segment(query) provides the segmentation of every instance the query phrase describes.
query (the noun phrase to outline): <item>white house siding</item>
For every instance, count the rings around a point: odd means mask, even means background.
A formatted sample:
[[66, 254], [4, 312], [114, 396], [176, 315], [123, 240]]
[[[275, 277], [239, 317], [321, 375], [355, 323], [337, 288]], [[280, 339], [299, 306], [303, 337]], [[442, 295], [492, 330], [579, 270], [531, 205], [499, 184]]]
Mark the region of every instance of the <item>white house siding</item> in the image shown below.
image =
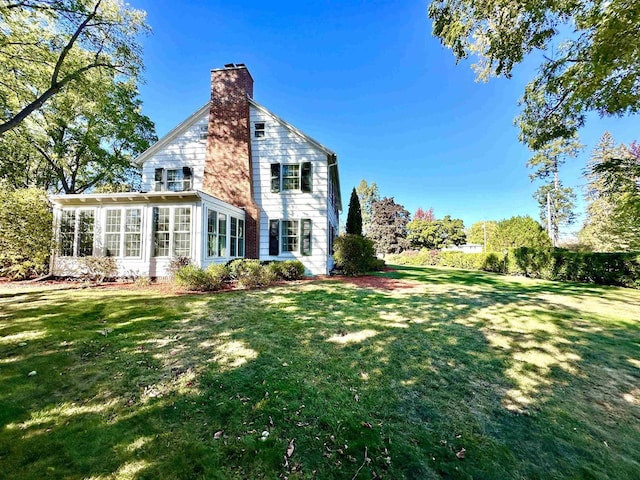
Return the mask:
[[172, 139], [150, 158], [145, 160], [142, 169], [142, 192], [154, 192], [154, 177], [156, 168], [171, 169], [179, 169], [185, 166], [190, 167], [193, 173], [192, 186], [191, 190], [202, 190], [207, 142], [204, 136], [208, 127], [208, 111], [195, 119], [191, 125], [176, 137]]
[[[254, 197], [260, 208], [260, 259], [279, 260], [299, 259], [305, 266], [308, 274], [327, 274], [329, 269], [328, 237], [329, 233], [328, 193], [329, 177], [327, 152], [312, 143], [301, 135], [284, 126], [272, 116], [252, 105], [250, 111], [252, 143], [251, 142], [254, 186]], [[282, 252], [277, 256], [269, 256], [269, 220], [301, 220], [310, 219], [312, 223], [311, 255], [306, 256], [298, 252]], [[298, 164], [303, 162], [312, 162], [312, 193], [305, 193], [298, 191], [282, 191], [278, 193], [271, 193], [271, 163]], [[256, 122], [265, 122], [265, 135], [259, 139], [254, 136], [254, 127]]]

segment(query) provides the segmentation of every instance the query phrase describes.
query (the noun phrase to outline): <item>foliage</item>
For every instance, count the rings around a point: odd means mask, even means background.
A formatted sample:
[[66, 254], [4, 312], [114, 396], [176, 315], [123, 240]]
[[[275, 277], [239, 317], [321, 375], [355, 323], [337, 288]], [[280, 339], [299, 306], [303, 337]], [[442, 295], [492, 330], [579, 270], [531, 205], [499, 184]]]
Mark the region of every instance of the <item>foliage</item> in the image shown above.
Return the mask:
[[148, 276], [138, 276], [134, 279], [133, 284], [138, 287], [147, 287], [151, 285], [151, 278]]
[[409, 244], [407, 237], [407, 224], [409, 221], [409, 212], [401, 205], [395, 203], [393, 197], [389, 198], [386, 197], [381, 200], [373, 203], [373, 214], [370, 227], [367, 236], [373, 240], [376, 252], [380, 254], [399, 253], [408, 248]]
[[531, 180], [547, 180], [533, 195], [540, 207], [540, 217], [542, 222], [547, 225], [547, 229], [552, 235], [553, 245], [558, 246], [560, 227], [572, 224], [575, 220], [575, 195], [571, 187], [563, 187], [559, 177], [559, 167], [564, 164], [567, 158], [575, 158], [583, 147], [575, 135], [568, 139], [560, 138], [551, 141], [538, 150], [528, 162], [526, 167], [538, 169], [530, 176]]
[[101, 283], [107, 280], [112, 280], [116, 278], [118, 274], [118, 266], [115, 258], [103, 256], [88, 256], [78, 258], [78, 263], [81, 270], [81, 277], [96, 282]]
[[288, 260], [286, 261], [278, 261], [270, 262], [267, 266], [268, 269], [272, 271], [276, 279], [285, 280], [298, 280], [304, 277], [305, 269], [303, 263], [298, 260]]
[[[21, 126], [0, 138], [0, 147], [8, 143], [8, 154], [0, 160], [0, 173], [15, 184], [27, 184], [66, 193], [81, 193], [96, 187], [103, 191], [130, 191], [139, 180], [139, 174], [131, 164], [132, 159], [147, 148], [156, 138], [153, 124], [149, 118], [141, 114], [141, 102], [138, 97], [138, 89], [133, 79], [125, 82], [96, 72], [87, 73], [81, 83], [74, 84], [74, 88], [66, 88], [65, 95], [54, 98], [23, 122]], [[15, 155], [18, 161], [28, 162], [24, 167], [24, 171], [16, 170], [16, 159], [9, 155]]]
[[[490, 220], [486, 221], [475, 222], [466, 232], [467, 240], [470, 243], [483, 245], [486, 252], [491, 252], [500, 250], [496, 247], [496, 233], [498, 225], [497, 221]], [[486, 239], [486, 246], [485, 243], [485, 237]]]
[[368, 238], [350, 234], [338, 236], [334, 244], [334, 259], [337, 265], [346, 275], [353, 276], [360, 275], [373, 270], [380, 269], [380, 265], [375, 256], [373, 241]]
[[357, 194], [355, 187], [352, 191], [349, 204], [348, 213], [346, 223], [346, 233], [349, 234], [362, 235], [363, 226], [363, 222], [360, 203], [359, 198]]
[[433, 208], [429, 208], [429, 210], [425, 211], [420, 207], [419, 207], [416, 211], [413, 217], [413, 220], [417, 220], [434, 221], [435, 219]]
[[260, 260], [245, 259], [241, 259], [238, 261], [233, 263], [233, 274], [240, 287], [250, 289], [268, 285], [274, 282], [276, 278], [271, 270], [260, 264]]
[[207, 291], [214, 290], [214, 283], [210, 274], [205, 269], [189, 264], [177, 270], [174, 275], [174, 280], [177, 285], [187, 290], [194, 291]]
[[432, 249], [440, 249], [454, 245], [460, 245], [466, 243], [466, 235], [464, 229], [464, 225], [462, 219], [453, 219], [447, 214], [443, 219], [439, 220], [414, 219], [407, 224], [407, 239], [410, 243], [412, 247]]
[[510, 77], [514, 66], [524, 60], [527, 55], [536, 50], [544, 52], [538, 75], [526, 86], [522, 102], [523, 108], [518, 120], [522, 140], [535, 150], [557, 138], [570, 138], [584, 123], [587, 111], [595, 111], [602, 115], [620, 115], [636, 113], [640, 110], [640, 64], [636, 61], [640, 54], [640, 10], [636, 2], [627, 1], [595, 2], [584, 0], [537, 0], [526, 2], [511, 2], [495, 0], [432, 0], [427, 13], [433, 22], [433, 32], [445, 46], [451, 48], [457, 60], [477, 55], [478, 61], [474, 66], [480, 79], [485, 80], [492, 76]]
[[145, 22], [145, 12], [134, 9], [120, 0], [41, 0], [17, 1], [1, 0], [0, 5], [0, 100], [0, 135], [18, 126], [29, 116], [55, 99], [63, 99], [70, 90], [82, 91], [83, 82], [91, 75], [135, 79], [143, 68], [137, 36], [149, 30]]
[[168, 270], [171, 276], [173, 276], [181, 269], [192, 264], [191, 258], [187, 256], [177, 256], [172, 258], [168, 266]]
[[592, 242], [596, 245], [600, 244], [600, 249], [629, 251], [640, 249], [640, 145], [634, 142], [628, 147], [623, 145], [613, 150], [611, 148], [612, 138], [609, 144], [601, 146], [588, 167], [591, 190], [591, 202], [588, 207], [586, 227], [591, 225], [591, 229], [604, 238], [604, 242], [596, 240]]
[[361, 209], [362, 227], [363, 234], [367, 235], [370, 227], [373, 215], [373, 207], [374, 203], [380, 200], [379, 190], [377, 185], [374, 181], [369, 185], [366, 180], [362, 179], [360, 183], [356, 188], [359, 199]]
[[538, 248], [545, 248], [551, 246], [551, 241], [547, 233], [540, 224], [528, 216], [516, 216], [498, 222], [495, 234], [494, 247], [494, 251], [499, 252], [509, 248], [519, 247], [524, 246]]
[[393, 255], [388, 258], [389, 263], [400, 265], [425, 266], [439, 266], [466, 269], [472, 269], [503, 273], [505, 272], [505, 263], [503, 254], [489, 253], [467, 253], [459, 251], [449, 251], [429, 250], [425, 248], [418, 251], [407, 251], [397, 255]]
[[36, 189], [22, 189], [13, 191], [8, 189], [0, 183], [0, 276], [18, 280], [39, 276], [49, 271], [48, 261], [51, 251], [53, 239], [53, 231], [51, 226], [53, 221], [51, 210], [45, 193]]
[[222, 289], [226, 282], [228, 282], [230, 277], [229, 270], [227, 266], [223, 264], [211, 264], [204, 270], [209, 277], [209, 282], [210, 290], [218, 290]]

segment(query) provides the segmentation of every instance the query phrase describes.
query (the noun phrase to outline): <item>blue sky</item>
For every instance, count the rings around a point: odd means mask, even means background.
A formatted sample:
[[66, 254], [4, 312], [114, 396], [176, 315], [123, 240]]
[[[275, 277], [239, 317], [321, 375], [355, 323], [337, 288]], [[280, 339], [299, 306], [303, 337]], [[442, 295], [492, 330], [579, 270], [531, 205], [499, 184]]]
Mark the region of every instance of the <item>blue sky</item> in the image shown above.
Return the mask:
[[[463, 219], [466, 226], [484, 219], [499, 219], [528, 214], [538, 219], [538, 207], [531, 195], [538, 186], [530, 182], [525, 164], [531, 153], [517, 141], [518, 129], [512, 124], [524, 86], [534, 75], [536, 65], [532, 58], [516, 68], [512, 80], [494, 79], [487, 83], [476, 83], [469, 61], [456, 65], [453, 55], [431, 35], [431, 24], [426, 14], [427, 1], [275, 1], [269, 2], [200, 0], [196, 1], [132, 0], [132, 6], [146, 10], [153, 33], [143, 40], [146, 83], [140, 88], [144, 112], [155, 122], [158, 136], [164, 135], [209, 99], [209, 71], [229, 63], [246, 63], [255, 81], [254, 99], [338, 154], [345, 212], [351, 189], [363, 179], [377, 183], [382, 196], [392, 196], [411, 212], [432, 207], [437, 218], [447, 215]], [[577, 189], [580, 214], [583, 210], [581, 173], [590, 151], [605, 130], [609, 130], [617, 141], [627, 143], [640, 137], [638, 117], [600, 119], [592, 114], [580, 137], [586, 148], [578, 159], [569, 160], [561, 172], [564, 183]], [[580, 229], [577, 223], [564, 233]]]

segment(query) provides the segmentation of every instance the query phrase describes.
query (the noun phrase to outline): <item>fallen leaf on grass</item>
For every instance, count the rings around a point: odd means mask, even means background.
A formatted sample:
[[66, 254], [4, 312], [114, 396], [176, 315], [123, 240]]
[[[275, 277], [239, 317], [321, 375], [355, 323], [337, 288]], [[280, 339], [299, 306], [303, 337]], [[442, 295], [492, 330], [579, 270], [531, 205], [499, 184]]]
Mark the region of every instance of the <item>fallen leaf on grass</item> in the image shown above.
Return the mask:
[[357, 394], [354, 395], [354, 400], [357, 402], [359, 402], [359, 395]]
[[455, 454], [458, 459], [464, 459], [465, 457], [465, 452], [466, 452], [465, 448], [463, 448]]
[[289, 443], [286, 453], [287, 458], [289, 458], [293, 455], [295, 448], [294, 443], [295, 439], [292, 439]]
[[30, 377], [34, 376], [38, 373], [35, 370], [28, 373], [29, 378]]
[[217, 431], [218, 432], [215, 432], [213, 437], [215, 438], [213, 439], [218, 439], [222, 437], [223, 433], [223, 431]]
[[366, 428], [371, 429], [373, 428], [371, 423], [367, 422], [363, 422], [365, 421], [361, 422], [361, 425]]

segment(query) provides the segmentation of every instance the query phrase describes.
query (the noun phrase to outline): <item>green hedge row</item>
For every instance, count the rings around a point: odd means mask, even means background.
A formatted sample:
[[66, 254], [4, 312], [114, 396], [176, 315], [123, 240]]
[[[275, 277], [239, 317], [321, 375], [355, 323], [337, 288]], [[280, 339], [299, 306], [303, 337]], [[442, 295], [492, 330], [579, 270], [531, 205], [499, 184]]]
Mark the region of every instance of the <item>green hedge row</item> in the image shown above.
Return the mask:
[[560, 249], [538, 249], [526, 247], [510, 249], [506, 255], [495, 253], [467, 253], [452, 251], [421, 250], [417, 252], [406, 252], [388, 257], [387, 261], [393, 264], [422, 266], [443, 266], [466, 269], [472, 269], [554, 280], [579, 282], [640, 288], [640, 253], [598, 253], [576, 252]]

